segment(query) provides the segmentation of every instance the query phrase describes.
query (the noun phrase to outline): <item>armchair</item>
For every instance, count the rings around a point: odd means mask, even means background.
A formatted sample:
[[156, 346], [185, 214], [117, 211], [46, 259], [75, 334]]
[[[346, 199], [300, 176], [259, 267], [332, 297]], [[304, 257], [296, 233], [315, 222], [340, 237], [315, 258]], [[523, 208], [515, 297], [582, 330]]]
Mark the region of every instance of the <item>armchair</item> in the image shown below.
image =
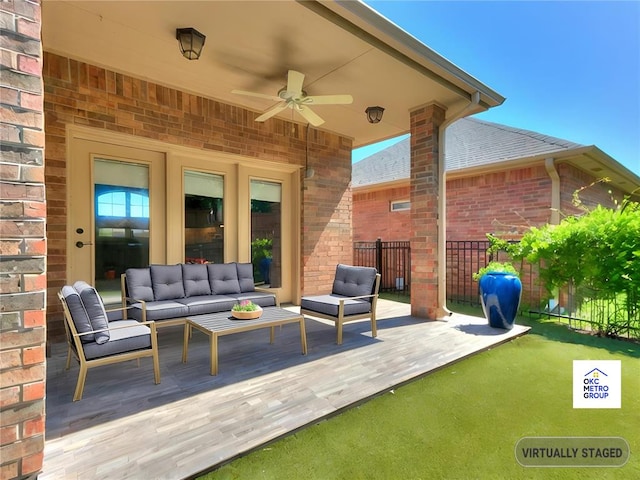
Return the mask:
[[355, 320], [370, 318], [373, 338], [377, 336], [376, 313], [376, 307], [381, 275], [377, 273], [376, 269], [371, 267], [361, 267], [338, 264], [331, 294], [312, 296], [304, 296], [301, 300], [301, 314], [333, 321], [336, 325], [338, 346], [343, 343], [343, 324]]
[[139, 322], [132, 320], [123, 320], [122, 308], [118, 308], [121, 315], [113, 315], [114, 310], [105, 310], [102, 300], [95, 289], [84, 282], [77, 282], [72, 286], [64, 286], [58, 295], [63, 307], [65, 319], [65, 328], [68, 346], [66, 369], [69, 369], [72, 355], [79, 361], [80, 369], [73, 401], [77, 401], [82, 398], [87, 372], [89, 368], [131, 360], [146, 357], [153, 357], [154, 379], [156, 384], [160, 384], [160, 377], [156, 327], [153, 321]]

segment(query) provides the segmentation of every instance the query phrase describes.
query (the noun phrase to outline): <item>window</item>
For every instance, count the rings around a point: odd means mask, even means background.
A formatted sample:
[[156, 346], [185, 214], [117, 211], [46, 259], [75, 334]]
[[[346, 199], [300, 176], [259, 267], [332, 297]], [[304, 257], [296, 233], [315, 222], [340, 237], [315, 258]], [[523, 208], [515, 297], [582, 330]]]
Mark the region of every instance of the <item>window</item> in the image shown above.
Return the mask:
[[390, 205], [390, 210], [391, 212], [404, 211], [410, 210], [410, 201], [408, 200], [403, 200], [401, 201], [392, 201]]

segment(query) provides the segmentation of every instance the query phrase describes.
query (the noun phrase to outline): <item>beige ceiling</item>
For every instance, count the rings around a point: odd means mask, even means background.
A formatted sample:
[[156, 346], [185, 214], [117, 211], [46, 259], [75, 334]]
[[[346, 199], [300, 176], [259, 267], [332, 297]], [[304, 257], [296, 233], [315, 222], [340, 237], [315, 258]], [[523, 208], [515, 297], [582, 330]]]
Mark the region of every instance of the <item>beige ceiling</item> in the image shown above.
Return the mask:
[[[501, 104], [504, 98], [387, 21], [365, 5], [358, 2], [234, 1], [78, 1], [44, 0], [42, 10], [43, 49], [224, 102], [241, 106], [260, 113], [275, 104], [270, 101], [230, 93], [234, 88], [274, 95], [286, 84], [287, 71], [292, 68], [305, 74], [304, 90], [310, 95], [350, 94], [355, 98], [352, 105], [325, 105], [312, 107], [325, 121], [321, 128], [354, 138], [354, 148], [409, 132], [409, 110], [433, 102], [443, 104], [449, 117], [468, 105], [475, 91], [480, 92], [480, 106], [469, 113]], [[193, 27], [207, 36], [202, 56], [198, 61], [189, 61], [180, 55], [174, 30], [181, 27]], [[383, 122], [374, 125], [367, 122], [364, 112], [366, 106], [379, 105], [385, 108]], [[279, 117], [304, 123], [303, 118], [287, 109]]]

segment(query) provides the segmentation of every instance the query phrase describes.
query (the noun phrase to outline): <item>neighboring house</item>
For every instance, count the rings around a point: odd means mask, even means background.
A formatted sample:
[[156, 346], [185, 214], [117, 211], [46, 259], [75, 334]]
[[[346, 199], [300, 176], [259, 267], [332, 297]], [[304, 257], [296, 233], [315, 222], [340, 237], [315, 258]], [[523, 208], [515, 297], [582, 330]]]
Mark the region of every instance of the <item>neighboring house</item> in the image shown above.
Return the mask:
[[[518, 239], [528, 227], [559, 222], [563, 216], [582, 212], [573, 204], [574, 192], [580, 190], [579, 197], [584, 207], [593, 207], [599, 204], [611, 207], [627, 195], [640, 200], [640, 178], [595, 146], [586, 146], [534, 132], [471, 118], [464, 118], [452, 124], [446, 131], [446, 241], [486, 241], [486, 233], [493, 233], [507, 239]], [[412, 239], [412, 222], [409, 155], [411, 138], [407, 138], [353, 165], [353, 223], [354, 241], [406, 241]], [[456, 256], [456, 265], [447, 265], [448, 298], [459, 297], [458, 292], [475, 292], [478, 288], [472, 281], [471, 272], [461, 273], [457, 265], [461, 260]], [[523, 301], [530, 305], [540, 304], [543, 294], [531, 279], [524, 279]], [[599, 182], [606, 177], [609, 182]]]
[[[580, 212], [573, 204], [573, 193], [582, 188], [579, 197], [586, 208], [599, 204], [610, 206], [635, 191], [635, 198], [640, 198], [640, 178], [595, 146], [586, 146], [534, 132], [472, 118], [464, 118], [453, 123], [446, 131], [446, 240], [483, 240], [488, 232], [516, 239], [529, 227], [558, 222], [563, 216]], [[411, 240], [410, 185], [410, 137], [352, 165], [354, 241], [372, 241], [380, 238], [385, 241]], [[607, 177], [609, 182], [597, 182]]]
[[[436, 148], [440, 126], [456, 120], [459, 111], [469, 115], [500, 105], [504, 98], [360, 2], [150, 2], [34, 1], [0, 2], [2, 36], [0, 202], [2, 216], [1, 269], [2, 337], [2, 384], [3, 478], [34, 477], [43, 464], [46, 342], [61, 339], [64, 319], [56, 294], [63, 285], [86, 279], [107, 294], [125, 267], [145, 264], [216, 261], [252, 261], [252, 244], [272, 242], [270, 282], [284, 302], [298, 303], [301, 295], [329, 291], [337, 263], [352, 261], [351, 184], [351, 149], [405, 133], [413, 135], [412, 165], [433, 173], [414, 177], [414, 206], [431, 214], [429, 223], [414, 224], [413, 265], [438, 263], [439, 240], [434, 234], [438, 204], [437, 185], [442, 152]], [[286, 85], [290, 69], [305, 74], [302, 84], [291, 82], [293, 91], [304, 89], [310, 95], [352, 94], [353, 104], [313, 106], [313, 110], [325, 123], [311, 128], [296, 108], [280, 109], [278, 93]], [[413, 315], [435, 319], [443, 313], [443, 273], [422, 268], [413, 273]], [[176, 28], [191, 27], [208, 36], [200, 59], [190, 61], [177, 49]], [[365, 108], [379, 105], [385, 108], [383, 120], [376, 125], [366, 122]], [[267, 110], [279, 114], [265, 122], [255, 121]], [[235, 89], [255, 93], [251, 96], [234, 93]]]

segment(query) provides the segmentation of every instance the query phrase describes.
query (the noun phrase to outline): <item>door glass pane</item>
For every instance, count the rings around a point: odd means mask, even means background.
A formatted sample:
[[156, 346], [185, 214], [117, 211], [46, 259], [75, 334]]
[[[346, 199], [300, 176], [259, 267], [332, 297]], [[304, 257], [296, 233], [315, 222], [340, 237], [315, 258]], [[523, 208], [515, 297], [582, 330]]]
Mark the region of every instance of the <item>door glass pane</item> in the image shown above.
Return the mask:
[[254, 269], [254, 277], [256, 284], [264, 284], [273, 287], [281, 287], [281, 210], [282, 186], [278, 183], [255, 180], [251, 180], [251, 256]]
[[190, 171], [184, 173], [185, 208], [185, 263], [224, 263], [224, 258], [223, 188], [225, 179], [219, 175]]
[[95, 253], [94, 257], [96, 277], [96, 287], [107, 304], [120, 301], [120, 274], [130, 267], [143, 267], [149, 265], [149, 167], [144, 165], [101, 159], [95, 159], [94, 164], [94, 181]]

